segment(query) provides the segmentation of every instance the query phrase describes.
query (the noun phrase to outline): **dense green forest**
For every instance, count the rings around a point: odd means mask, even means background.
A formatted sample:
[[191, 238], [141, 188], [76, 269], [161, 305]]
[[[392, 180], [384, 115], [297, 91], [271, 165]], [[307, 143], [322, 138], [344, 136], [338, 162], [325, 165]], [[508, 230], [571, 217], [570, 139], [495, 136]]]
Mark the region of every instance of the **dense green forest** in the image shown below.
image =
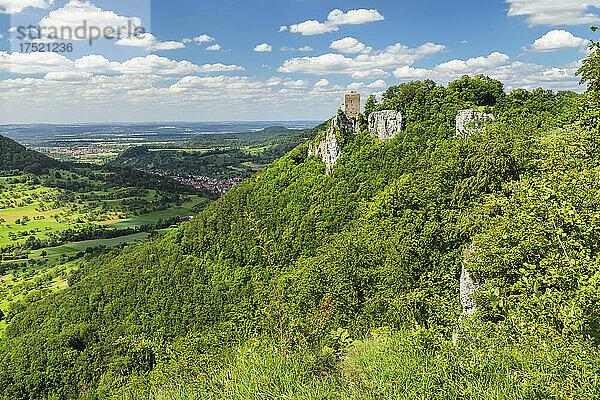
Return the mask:
[[[370, 100], [370, 110], [393, 109], [403, 112], [404, 130], [391, 141], [376, 140], [367, 133], [343, 133], [343, 155], [329, 177], [321, 160], [307, 155], [308, 143], [301, 144], [197, 215], [190, 223], [142, 244], [81, 261], [66, 290], [41, 299], [32, 298], [14, 305], [6, 332], [0, 343], [0, 394], [7, 399], [110, 398], [412, 398], [578, 398], [597, 398], [600, 361], [597, 346], [600, 339], [599, 238], [600, 208], [599, 51], [588, 57], [580, 72], [589, 89], [583, 94], [521, 89], [506, 93], [501, 82], [483, 76], [465, 77], [444, 87], [431, 81], [405, 83], [386, 90], [382, 105]], [[466, 248], [475, 276], [486, 283], [477, 295], [476, 322], [459, 324], [459, 278]], [[462, 140], [454, 137], [457, 110], [477, 107], [497, 116], [485, 131]], [[452, 345], [452, 334], [458, 332], [463, 339]]]
[[256, 157], [239, 149], [230, 149], [222, 150], [218, 149], [202, 151], [194, 150], [180, 150], [174, 149], [162, 150], [154, 150], [146, 146], [142, 146], [127, 149], [115, 159], [110, 162], [112, 164], [142, 170], [160, 171], [166, 173], [187, 176], [205, 176], [223, 179], [238, 177], [248, 178], [256, 171], [243, 163], [253, 163], [257, 161]]
[[182, 175], [197, 175], [223, 179], [238, 177], [246, 178], [252, 175], [258, 166], [271, 163], [315, 135], [315, 128], [307, 130], [298, 130], [277, 126], [273, 126], [256, 132], [217, 134], [198, 134], [193, 140], [177, 146], [172, 145], [167, 148], [159, 148], [155, 146], [141, 146], [127, 149], [116, 158], [110, 162], [111, 165], [134, 168], [141, 170], [153, 170]]

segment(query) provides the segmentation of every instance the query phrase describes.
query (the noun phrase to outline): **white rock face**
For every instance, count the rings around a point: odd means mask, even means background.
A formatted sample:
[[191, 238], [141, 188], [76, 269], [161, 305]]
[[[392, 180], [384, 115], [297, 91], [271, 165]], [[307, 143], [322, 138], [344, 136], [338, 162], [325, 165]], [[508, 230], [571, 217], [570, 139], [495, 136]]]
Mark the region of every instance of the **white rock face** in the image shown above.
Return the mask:
[[469, 317], [475, 313], [478, 309], [478, 308], [475, 302], [472, 298], [472, 295], [480, 289], [482, 285], [481, 283], [474, 279], [464, 264], [463, 264], [461, 273], [460, 282], [460, 301], [462, 308], [461, 319]]
[[337, 115], [332, 119], [331, 124], [326, 133], [325, 139], [316, 144], [309, 144], [308, 156], [319, 156], [326, 166], [326, 174], [329, 175], [333, 170], [333, 168], [342, 154], [342, 151], [335, 134], [336, 130], [343, 130], [346, 132], [352, 132], [356, 133], [359, 128], [358, 120], [353, 119], [349, 119], [343, 115]]
[[347, 132], [355, 132], [356, 134], [356, 129], [358, 125], [358, 121], [354, 118], [350, 119], [343, 114], [342, 115], [338, 114], [332, 120], [330, 129], [344, 130]]
[[475, 302], [472, 298], [472, 295], [482, 287], [484, 283], [475, 279], [471, 274], [468, 268], [469, 260], [473, 257], [476, 250], [475, 246], [472, 245], [464, 251], [460, 282], [460, 301], [463, 310], [460, 318], [462, 319], [470, 316], [476, 312], [478, 308]]
[[[460, 329], [464, 324], [468, 324], [470, 318], [479, 308], [475, 301], [471, 297], [479, 290], [480, 290], [484, 283], [474, 278], [468, 268], [468, 262], [475, 252], [475, 248], [472, 244], [464, 253], [460, 279], [460, 302], [462, 307], [462, 311], [459, 318], [458, 329]], [[460, 338], [460, 334], [456, 332], [453, 336], [453, 342], [456, 343]]]
[[325, 138], [325, 139], [317, 144], [309, 144], [308, 156], [318, 156], [326, 165], [326, 174], [328, 175], [332, 172], [334, 167], [342, 153], [335, 134], [333, 130], [329, 129]]
[[388, 140], [392, 139], [402, 130], [402, 117], [401, 113], [394, 110], [385, 110], [371, 113], [368, 118], [369, 132], [371, 136], [379, 139]]
[[456, 135], [463, 138], [475, 134], [479, 133], [485, 128], [485, 124], [495, 119], [494, 115], [481, 112], [468, 109], [470, 110], [459, 110], [456, 119]]

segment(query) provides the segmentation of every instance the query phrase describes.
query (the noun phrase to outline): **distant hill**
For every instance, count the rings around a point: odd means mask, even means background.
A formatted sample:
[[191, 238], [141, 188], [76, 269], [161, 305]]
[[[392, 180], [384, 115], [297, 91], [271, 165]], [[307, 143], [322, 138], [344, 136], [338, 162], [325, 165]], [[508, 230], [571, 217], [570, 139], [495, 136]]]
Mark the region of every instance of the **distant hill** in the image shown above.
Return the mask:
[[189, 144], [193, 147], [220, 147], [227, 145], [238, 148], [250, 146], [251, 147], [258, 147], [273, 143], [275, 141], [292, 137], [304, 131], [299, 129], [291, 129], [281, 126], [272, 126], [261, 130], [238, 133], [214, 134], [201, 134], [192, 139]]
[[[249, 177], [257, 171], [248, 165], [262, 165], [271, 163], [307, 140], [315, 137], [317, 132], [323, 128], [322, 124], [314, 128], [307, 130], [290, 129], [282, 126], [275, 126], [252, 132], [223, 134], [207, 134], [199, 135], [188, 143], [183, 145], [183, 149], [170, 148], [166, 149], [156, 149], [146, 146], [140, 146], [128, 149], [122, 153], [114, 160], [110, 162], [111, 165], [127, 167], [143, 170], [156, 170], [174, 174], [207, 176], [215, 178]], [[204, 151], [193, 151], [200, 149]]]
[[271, 126], [273, 127], [268, 127], [261, 130], [254, 132], [257, 134], [274, 135], [272, 134], [279, 135], [287, 133], [297, 132], [299, 130], [295, 129], [291, 129], [281, 126]]
[[32, 173], [39, 173], [50, 168], [56, 168], [61, 166], [61, 163], [36, 151], [27, 149], [13, 140], [0, 135], [0, 172], [6, 172], [15, 170]]
[[198, 151], [179, 150], [173, 149], [154, 151], [146, 146], [140, 146], [125, 150], [115, 159], [111, 161], [110, 165], [133, 168], [139, 170], [154, 170], [179, 175], [197, 175], [223, 179], [237, 177], [247, 178], [257, 171], [243, 164], [255, 161], [255, 157], [238, 149]]
[[[143, 172], [119, 166], [101, 166], [89, 164], [64, 162], [59, 161], [33, 150], [28, 149], [10, 138], [0, 136], [0, 175], [33, 174], [44, 182], [45, 186], [68, 188], [72, 190], [101, 190], [108, 187], [139, 187], [164, 190], [169, 192], [201, 194], [208, 198], [214, 198], [214, 195], [207, 191], [184, 186], [170, 178], [147, 174]], [[56, 172], [69, 172], [73, 178], [69, 179], [58, 178]]]

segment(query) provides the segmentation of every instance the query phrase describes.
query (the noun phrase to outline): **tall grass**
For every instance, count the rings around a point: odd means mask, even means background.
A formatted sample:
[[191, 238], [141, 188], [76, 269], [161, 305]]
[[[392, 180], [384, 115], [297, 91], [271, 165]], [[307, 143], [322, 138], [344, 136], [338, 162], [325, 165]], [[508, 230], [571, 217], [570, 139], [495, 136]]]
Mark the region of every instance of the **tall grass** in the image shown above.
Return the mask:
[[542, 340], [538, 338], [524, 338], [516, 344], [497, 338], [479, 340], [475, 343], [464, 340], [456, 346], [424, 331], [389, 334], [376, 333], [364, 341], [356, 342], [342, 354], [322, 352], [307, 357], [297, 353], [282, 354], [280, 349], [251, 344], [239, 349], [230, 363], [223, 368], [216, 370], [197, 382], [172, 381], [154, 384], [146, 394], [134, 392], [119, 397], [127, 399], [178, 400], [213, 399], [250, 399], [254, 400], [275, 399], [464, 399], [591, 399], [600, 398], [598, 379], [600, 372], [600, 360], [597, 350], [584, 342], [558, 337]]
[[[598, 380], [600, 373], [600, 355], [595, 345], [583, 339], [549, 334], [527, 336], [506, 328], [475, 324], [468, 329], [456, 344], [444, 338], [439, 330], [419, 328], [394, 332], [384, 328], [374, 331], [362, 341], [352, 340], [342, 328], [328, 335], [326, 331], [334, 306], [329, 297], [324, 297], [315, 315], [304, 323], [289, 323], [282, 311], [273, 261], [266, 242], [257, 222], [247, 213], [267, 259], [279, 316], [278, 333], [280, 342], [275, 346], [273, 341], [262, 343], [256, 338], [239, 348], [225, 365], [207, 370], [180, 356], [162, 358], [167, 361], [139, 381], [135, 381], [114, 398], [152, 400], [290, 400], [295, 399], [318, 400], [440, 399], [475, 400], [600, 399]], [[157, 351], [156, 347], [150, 342], [141, 347]]]

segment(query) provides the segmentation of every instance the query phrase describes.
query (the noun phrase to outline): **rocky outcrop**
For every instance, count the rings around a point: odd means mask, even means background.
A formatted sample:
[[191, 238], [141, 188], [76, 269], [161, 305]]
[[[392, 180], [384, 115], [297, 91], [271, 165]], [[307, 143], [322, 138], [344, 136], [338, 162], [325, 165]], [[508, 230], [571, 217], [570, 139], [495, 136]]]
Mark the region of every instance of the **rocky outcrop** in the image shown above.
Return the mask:
[[331, 124], [327, 130], [325, 138], [321, 141], [317, 143], [309, 143], [308, 156], [318, 156], [326, 164], [326, 173], [329, 175], [333, 170], [333, 168], [342, 154], [342, 150], [336, 136], [336, 131], [352, 132], [355, 133], [360, 130], [359, 124], [356, 119], [348, 119], [344, 114], [338, 114], [331, 120]]
[[480, 133], [487, 123], [495, 119], [494, 115], [490, 114], [486, 114], [482, 112], [468, 109], [469, 110], [459, 110], [456, 119], [456, 135], [459, 137], [464, 138], [474, 134]]
[[[474, 256], [475, 248], [472, 244], [470, 247], [466, 249], [463, 256], [463, 260], [460, 279], [460, 293], [459, 297], [462, 310], [459, 320], [458, 330], [462, 327], [479, 308], [478, 306], [472, 297], [476, 292], [482, 288], [484, 282], [474, 278], [469, 269], [469, 260]], [[461, 337], [457, 332], [453, 336], [453, 341], [455, 342]]]
[[401, 113], [394, 110], [385, 110], [383, 111], [374, 112], [369, 115], [368, 122], [370, 136], [380, 139], [387, 140], [393, 139], [402, 129], [402, 117]]
[[475, 313], [478, 309], [478, 308], [475, 302], [472, 298], [472, 295], [476, 293], [481, 287], [481, 283], [475, 280], [467, 268], [463, 265], [461, 273], [460, 282], [460, 301], [462, 308], [461, 318], [469, 317]]
[[318, 156], [326, 164], [326, 174], [330, 174], [342, 153], [336, 137], [335, 133], [332, 129], [328, 129], [325, 139], [320, 142], [315, 144], [312, 143], [309, 145], [308, 156]]
[[353, 118], [349, 118], [344, 114], [338, 114], [331, 120], [331, 124], [330, 129], [340, 130], [344, 130], [346, 132], [352, 132], [356, 133], [358, 128], [359, 130], [359, 125], [357, 119]]
[[472, 244], [470, 247], [466, 249], [464, 253], [460, 281], [460, 301], [462, 308], [461, 319], [464, 318], [469, 317], [476, 312], [478, 308], [475, 302], [472, 298], [472, 295], [479, 290], [483, 285], [484, 283], [474, 278], [468, 268], [469, 260], [474, 256], [475, 248]]

